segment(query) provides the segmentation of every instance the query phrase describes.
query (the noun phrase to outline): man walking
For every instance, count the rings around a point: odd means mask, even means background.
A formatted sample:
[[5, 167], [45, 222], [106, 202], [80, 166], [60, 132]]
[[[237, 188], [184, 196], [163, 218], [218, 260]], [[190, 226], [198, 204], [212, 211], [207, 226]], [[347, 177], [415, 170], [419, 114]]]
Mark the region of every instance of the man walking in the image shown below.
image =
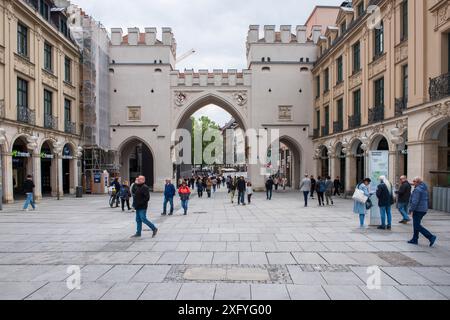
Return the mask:
[[270, 178], [266, 181], [265, 188], [266, 186], [266, 192], [267, 200], [271, 200], [272, 198], [274, 183], [272, 177], [268, 177]]
[[411, 186], [409, 182], [408, 181], [406, 176], [401, 176], [400, 179], [400, 186], [398, 191], [396, 191], [397, 197], [397, 207], [403, 218], [399, 223], [403, 224], [407, 224], [410, 220], [408, 213], [408, 208], [410, 200], [411, 194]]
[[311, 179], [309, 179], [308, 175], [305, 175], [305, 178], [301, 181], [300, 186], [300, 191], [303, 192], [304, 198], [305, 207], [309, 206], [308, 205], [308, 197], [311, 190]]
[[340, 179], [340, 178], [341, 177], [337, 176], [333, 183], [334, 185], [334, 196], [340, 196], [340, 190], [342, 186]]
[[315, 178], [313, 177], [315, 176], [311, 176], [310, 181], [311, 179], [311, 198], [314, 199], [314, 193], [316, 189], [316, 185], [317, 183]]
[[420, 233], [428, 239], [431, 247], [435, 244], [437, 237], [431, 233], [421, 225], [421, 221], [428, 212], [429, 200], [429, 195], [427, 186], [420, 177], [416, 177], [413, 181], [413, 184], [415, 187], [410, 200], [410, 215], [412, 215], [413, 219], [414, 232], [412, 240], [407, 242], [411, 244], [418, 245], [419, 235]]
[[[378, 200], [378, 204], [380, 212], [381, 220], [381, 225], [377, 228], [380, 230], [387, 230], [385, 229], [391, 230], [392, 218], [391, 211], [391, 207], [393, 203], [392, 186], [385, 176], [380, 176], [380, 183], [377, 188], [376, 193]], [[386, 217], [387, 219], [387, 226], [386, 223]]]
[[135, 186], [134, 206], [136, 211], [136, 215], [137, 231], [135, 235], [131, 238], [140, 238], [142, 230], [142, 223], [146, 224], [153, 232], [152, 237], [155, 237], [158, 231], [155, 225], [148, 220], [146, 216], [148, 207], [148, 203], [150, 199], [150, 191], [149, 187], [145, 183], [145, 177], [140, 175], [137, 179], [137, 182]]
[[170, 179], [167, 179], [166, 182], [164, 193], [163, 213], [162, 214], [164, 217], [167, 213], [167, 205], [169, 202], [170, 206], [170, 211], [169, 215], [173, 215], [174, 210], [174, 206], [173, 201], [176, 191], [175, 186], [172, 184]]
[[33, 197], [34, 191], [35, 186], [31, 175], [28, 175], [26, 180], [25, 180], [23, 188], [24, 188], [24, 192], [26, 195], [26, 200], [24, 204], [23, 209], [25, 211], [29, 211], [28, 206], [31, 205], [32, 209], [35, 210], [36, 208]]
[[244, 206], [245, 206], [245, 199], [246, 183], [245, 179], [243, 176], [238, 180], [237, 184], [238, 196], [238, 205], [241, 204]]
[[334, 203], [332, 199], [333, 189], [333, 181], [332, 181], [330, 176], [327, 176], [325, 182], [325, 194], [327, 206], [331, 204], [332, 205], [334, 205]]

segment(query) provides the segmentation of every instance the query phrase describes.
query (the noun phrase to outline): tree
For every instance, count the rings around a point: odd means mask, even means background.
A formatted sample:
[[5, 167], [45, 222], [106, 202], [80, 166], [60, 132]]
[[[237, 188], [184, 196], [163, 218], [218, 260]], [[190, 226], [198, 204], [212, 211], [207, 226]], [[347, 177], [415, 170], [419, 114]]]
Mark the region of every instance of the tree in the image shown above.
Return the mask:
[[197, 132], [201, 130], [202, 142], [202, 154], [203, 156], [203, 152], [207, 146], [212, 142], [208, 141], [203, 141], [203, 137], [205, 133], [208, 129], [211, 129], [220, 130], [220, 126], [208, 117], [207, 116], [203, 116], [198, 119], [198, 120], [193, 117], [191, 117], [192, 127], [192, 138], [191, 136], [192, 141], [191, 145], [192, 151], [192, 161], [193, 165], [205, 165], [205, 163], [202, 156], [202, 163], [195, 163], [194, 150], [195, 145], [194, 142], [195, 133], [197, 130]]

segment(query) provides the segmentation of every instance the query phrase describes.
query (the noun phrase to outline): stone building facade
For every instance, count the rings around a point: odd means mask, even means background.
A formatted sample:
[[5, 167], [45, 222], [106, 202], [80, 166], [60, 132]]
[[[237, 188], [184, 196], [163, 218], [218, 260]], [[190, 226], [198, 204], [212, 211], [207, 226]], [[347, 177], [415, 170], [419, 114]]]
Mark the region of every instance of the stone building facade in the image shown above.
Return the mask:
[[0, 0], [0, 130], [3, 201], [11, 202], [23, 195], [22, 185], [27, 174], [32, 174], [36, 186], [35, 195], [38, 200], [44, 195], [62, 195], [66, 193], [74, 193], [78, 182], [79, 172], [77, 160], [80, 156], [80, 128], [79, 101], [80, 97], [79, 52], [77, 47], [70, 38], [67, 19], [63, 10], [57, 10], [53, 1], [22, 1]]

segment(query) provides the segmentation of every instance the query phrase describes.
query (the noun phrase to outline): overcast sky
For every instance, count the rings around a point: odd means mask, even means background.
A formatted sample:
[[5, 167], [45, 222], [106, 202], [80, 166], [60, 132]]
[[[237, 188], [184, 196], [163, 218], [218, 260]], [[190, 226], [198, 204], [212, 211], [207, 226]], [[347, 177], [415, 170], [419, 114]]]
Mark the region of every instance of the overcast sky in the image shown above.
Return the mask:
[[[179, 56], [191, 49], [195, 49], [196, 53], [177, 65], [177, 69], [182, 70], [186, 68], [201, 69], [246, 69], [246, 49], [245, 44], [249, 25], [254, 24], [263, 25], [268, 24], [279, 25], [292, 25], [294, 30], [295, 26], [303, 24], [316, 5], [340, 5], [343, 0], [225, 0], [93, 0], [72, 0], [72, 3], [77, 4], [107, 28], [122, 27], [125, 33], [128, 27], [140, 27], [143, 33], [145, 27], [157, 27], [160, 40], [161, 36], [161, 27], [172, 27], [177, 43]], [[213, 119], [221, 123], [226, 122], [227, 118], [223, 117], [219, 120]], [[209, 111], [216, 114], [221, 112]]]

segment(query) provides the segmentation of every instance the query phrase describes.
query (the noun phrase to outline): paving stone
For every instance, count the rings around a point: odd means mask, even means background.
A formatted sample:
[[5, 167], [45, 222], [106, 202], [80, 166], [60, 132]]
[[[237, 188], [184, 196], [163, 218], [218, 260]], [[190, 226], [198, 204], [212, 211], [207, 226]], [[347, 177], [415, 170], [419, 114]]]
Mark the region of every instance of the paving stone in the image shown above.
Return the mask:
[[329, 300], [329, 298], [322, 286], [318, 285], [287, 285], [287, 289], [292, 300]]
[[201, 247], [201, 251], [213, 252], [216, 251], [226, 251], [226, 247], [227, 243], [225, 242], [203, 242]]
[[239, 262], [238, 252], [214, 252], [213, 260], [212, 264], [238, 264]]
[[267, 257], [270, 264], [296, 264], [296, 261], [293, 256], [289, 253], [267, 253]]
[[48, 283], [44, 286], [25, 299], [27, 300], [61, 300], [72, 291], [68, 287], [66, 281], [62, 282], [52, 282]]
[[98, 300], [115, 284], [112, 282], [86, 282], [81, 284], [81, 289], [77, 290], [73, 290], [66, 296], [65, 296], [63, 300]]
[[361, 285], [365, 284], [355, 273], [351, 272], [321, 272], [322, 277], [323, 277], [328, 285]]
[[99, 279], [100, 281], [121, 282], [127, 282], [136, 275], [136, 274], [142, 267], [142, 265], [116, 265]]
[[239, 252], [239, 264], [248, 264], [263, 265], [268, 264], [267, 255], [263, 252]]
[[292, 252], [293, 257], [294, 257], [298, 264], [329, 264], [326, 260], [322, 258], [322, 256], [317, 253], [309, 252]]
[[342, 285], [325, 285], [323, 287], [327, 294], [330, 298], [332, 300], [367, 300], [369, 299], [365, 294], [358, 286]]
[[212, 262], [213, 256], [213, 252], [190, 252], [187, 257], [185, 261], [185, 264], [211, 264]]
[[299, 266], [287, 266], [291, 278], [294, 284], [303, 285], [317, 285], [326, 284], [325, 280], [322, 276], [320, 272], [309, 272], [303, 271], [301, 267]]
[[111, 265], [87, 265], [81, 269], [81, 279], [82, 283], [85, 282], [93, 282], [97, 280], [114, 267]]
[[367, 286], [360, 286], [360, 289], [368, 296], [370, 300], [408, 300], [408, 297], [407, 297], [397, 289], [393, 286], [383, 286], [382, 285], [380, 289], [370, 289], [369, 290]]
[[414, 300], [447, 300], [447, 298], [443, 295], [429, 286], [397, 286], [396, 288], [409, 298], [409, 299]]
[[188, 254], [187, 252], [165, 252], [158, 261], [157, 263], [160, 264], [164, 264], [168, 265], [169, 264], [183, 264]]
[[352, 258], [348, 255], [344, 253], [324, 252], [320, 254], [329, 264], [346, 265], [358, 265], [358, 262]]
[[176, 251], [200, 251], [202, 244], [202, 242], [180, 242], [176, 249]]
[[448, 299], [450, 299], [450, 286], [433, 286], [432, 288], [437, 291], [443, 295]]
[[234, 252], [245, 251], [251, 251], [251, 249], [250, 242], [227, 242], [226, 251]]
[[402, 285], [432, 285], [433, 283], [420, 275], [418, 273], [407, 267], [383, 267], [382, 270], [395, 280]]
[[165, 265], [146, 265], [141, 269], [132, 277], [130, 281], [132, 282], [136, 282], [155, 283], [163, 282], [168, 273], [171, 268], [171, 266]]
[[158, 300], [175, 300], [182, 285], [183, 284], [177, 283], [150, 283], [144, 291], [139, 298], [139, 300], [147, 300], [151, 301]]
[[226, 279], [232, 281], [268, 281], [270, 280], [270, 276], [268, 271], [263, 269], [257, 268], [250, 268], [235, 267], [228, 269], [226, 273]]
[[[368, 267], [350, 267], [351, 270], [366, 284], [372, 272], [368, 273]], [[394, 286], [400, 284], [380, 269], [381, 273], [381, 285], [384, 286]]]
[[42, 287], [47, 283], [45, 282], [0, 282], [0, 300], [21, 300], [26, 298], [33, 293]]
[[188, 268], [184, 274], [184, 279], [189, 280], [202, 280], [223, 281], [227, 279], [227, 270], [223, 268], [190, 267], [192, 268]]
[[214, 298], [214, 300], [233, 300], [237, 301], [246, 300], [251, 300], [251, 292], [249, 284], [229, 283], [218, 283], [216, 287]]
[[252, 300], [290, 300], [290, 297], [286, 287], [286, 285], [276, 284], [252, 284], [251, 287]]
[[423, 277], [429, 280], [438, 285], [450, 285], [450, 274], [441, 269], [437, 268], [429, 267], [411, 267], [412, 270], [419, 274]]
[[130, 262], [133, 264], [156, 264], [161, 257], [163, 253], [161, 252], [141, 252]]
[[213, 300], [216, 284], [190, 283], [186, 283], [182, 285], [182, 286], [177, 296], [176, 300]]
[[138, 300], [138, 299], [146, 287], [148, 283], [117, 283], [100, 299], [105, 300]]

